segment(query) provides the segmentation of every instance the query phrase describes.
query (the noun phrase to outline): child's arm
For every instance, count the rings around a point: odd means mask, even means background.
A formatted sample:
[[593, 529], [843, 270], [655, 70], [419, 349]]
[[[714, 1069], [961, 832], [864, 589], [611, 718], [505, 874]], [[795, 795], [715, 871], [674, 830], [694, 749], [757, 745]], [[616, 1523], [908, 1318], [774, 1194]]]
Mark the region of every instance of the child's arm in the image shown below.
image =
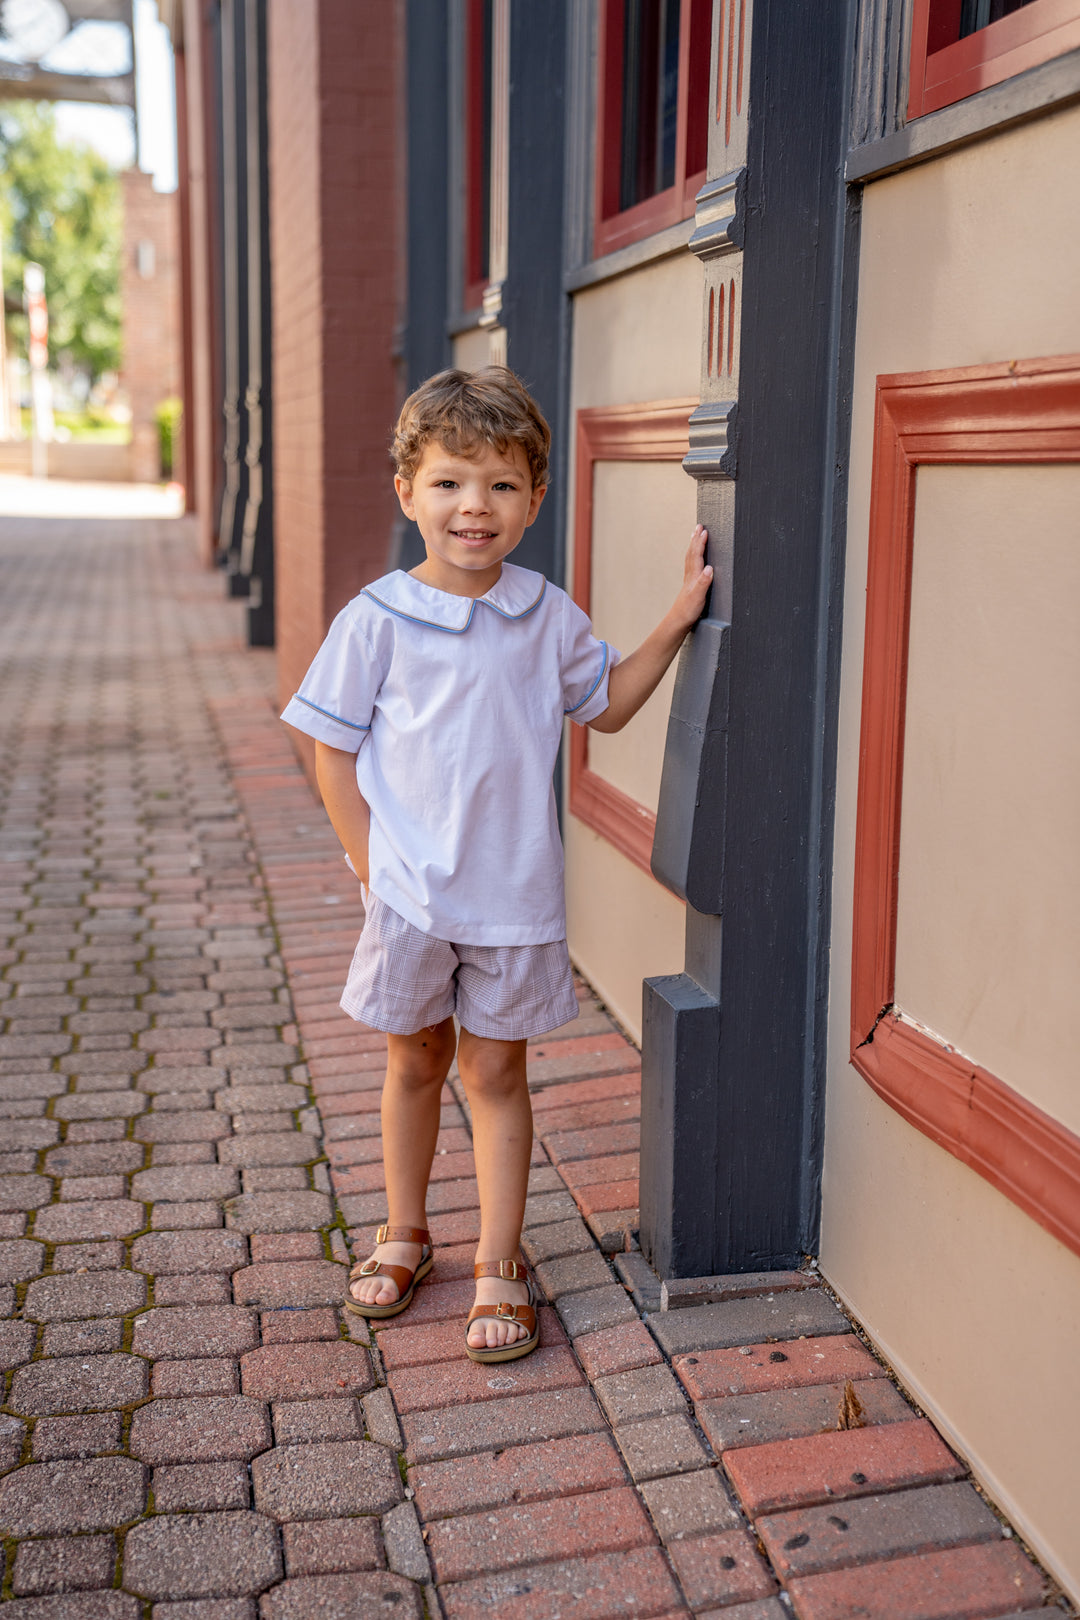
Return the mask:
[[617, 732], [632, 718], [654, 691], [673, 660], [688, 632], [700, 617], [713, 575], [712, 567], [703, 563], [708, 534], [700, 524], [693, 531], [684, 566], [684, 581], [674, 603], [657, 627], [638, 648], [615, 666], [609, 675], [609, 707], [588, 724], [592, 729], [605, 733]]
[[369, 877], [368, 852], [370, 817], [368, 805], [359, 792], [356, 775], [356, 757], [354, 753], [334, 748], [316, 739], [316, 774], [324, 805], [336, 833], [350, 860], [357, 877], [366, 885]]

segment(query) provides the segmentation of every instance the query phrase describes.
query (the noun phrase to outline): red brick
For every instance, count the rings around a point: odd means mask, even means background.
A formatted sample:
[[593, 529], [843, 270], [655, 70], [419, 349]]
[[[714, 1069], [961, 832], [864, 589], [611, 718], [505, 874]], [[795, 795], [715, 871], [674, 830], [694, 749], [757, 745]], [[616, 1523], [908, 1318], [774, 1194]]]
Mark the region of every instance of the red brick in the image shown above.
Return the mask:
[[542, 1440], [606, 1430], [606, 1425], [590, 1389], [577, 1387], [503, 1399], [442, 1410], [409, 1414], [401, 1420], [408, 1460], [414, 1464]]
[[1003, 1532], [995, 1515], [969, 1483], [930, 1486], [851, 1501], [759, 1518], [755, 1528], [781, 1578], [790, 1579], [904, 1554], [910, 1555], [958, 1544], [1000, 1540]]
[[236, 1272], [233, 1277], [233, 1293], [237, 1303], [254, 1305], [266, 1309], [279, 1309], [286, 1306], [307, 1307], [338, 1304], [345, 1293], [346, 1274], [344, 1268], [331, 1261], [267, 1262], [254, 1264]]
[[668, 1548], [690, 1607], [698, 1610], [710, 1605], [726, 1605], [769, 1596], [777, 1590], [777, 1584], [768, 1567], [757, 1551], [752, 1535], [745, 1529], [737, 1528], [686, 1540], [674, 1540]]
[[251, 1504], [247, 1466], [241, 1460], [164, 1466], [154, 1468], [152, 1481], [155, 1511], [161, 1513], [184, 1511], [221, 1511], [245, 1509]]
[[[378, 1346], [388, 1371], [449, 1361], [459, 1361], [463, 1355], [464, 1323], [458, 1316], [448, 1320], [415, 1326], [411, 1324], [381, 1328], [378, 1337]], [[539, 1315], [541, 1331], [540, 1348], [568, 1345], [568, 1341], [554, 1310], [549, 1307], [541, 1307]], [[469, 1273], [471, 1279], [472, 1265], [470, 1260]]]
[[591, 1102], [606, 1102], [611, 1099], [627, 1096], [640, 1097], [640, 1073], [626, 1073], [547, 1086], [532, 1098], [533, 1114], [539, 1117], [545, 1115], [547, 1110]]
[[809, 1505], [911, 1485], [956, 1479], [966, 1471], [924, 1418], [911, 1421], [812, 1436], [726, 1452], [723, 1463], [750, 1517], [782, 1508]]
[[146, 1463], [182, 1463], [239, 1459], [246, 1461], [272, 1444], [269, 1418], [263, 1403], [241, 1396], [158, 1399], [140, 1407], [132, 1419], [130, 1451]]
[[556, 1032], [533, 1041], [527, 1047], [527, 1058], [531, 1061], [544, 1058], [616, 1051], [626, 1051], [632, 1053], [636, 1059], [639, 1055], [622, 1034], [616, 1030], [598, 1034], [570, 1036], [556, 1039]]
[[341, 1573], [381, 1568], [384, 1562], [378, 1524], [372, 1519], [360, 1518], [286, 1524], [281, 1528], [288, 1576], [306, 1576]]
[[342, 1441], [278, 1447], [257, 1457], [251, 1466], [257, 1509], [280, 1523], [384, 1512], [402, 1499], [402, 1485], [395, 1460], [389, 1451], [370, 1441]]
[[653, 1544], [655, 1535], [637, 1493], [628, 1486], [538, 1502], [530, 1506], [517, 1505], [475, 1515], [440, 1521], [430, 1526], [427, 1540], [438, 1582], [452, 1582], [533, 1562], [539, 1546], [551, 1557], [568, 1558]]
[[640, 1137], [640, 1126], [635, 1120], [624, 1123], [610, 1124], [582, 1130], [541, 1130], [541, 1137], [554, 1162], [560, 1164], [614, 1154], [636, 1153]]
[[419, 1586], [403, 1577], [382, 1571], [289, 1578], [263, 1596], [260, 1612], [263, 1620], [309, 1620], [316, 1615], [341, 1616], [372, 1616], [392, 1613], [400, 1620], [421, 1620], [423, 1608]]
[[639, 1118], [640, 1100], [639, 1092], [616, 1098], [606, 1098], [600, 1101], [547, 1108], [537, 1116], [543, 1133], [586, 1130], [593, 1127], [633, 1121]]
[[243, 1393], [261, 1398], [304, 1399], [362, 1391], [372, 1388], [375, 1382], [368, 1353], [364, 1348], [341, 1339], [330, 1342], [266, 1345], [241, 1357], [241, 1376]]
[[[606, 1211], [621, 1211], [638, 1209], [639, 1184], [637, 1179], [604, 1183], [594, 1183], [571, 1187], [576, 1201], [583, 1214], [590, 1216]], [[592, 1164], [605, 1162], [593, 1160]], [[567, 1180], [569, 1186], [570, 1180], [568, 1175]]]
[[590, 1380], [641, 1367], [657, 1364], [663, 1359], [652, 1336], [643, 1322], [637, 1320], [575, 1339], [574, 1348]]
[[239, 1394], [239, 1370], [234, 1360], [222, 1358], [164, 1362], [154, 1364], [152, 1390], [155, 1397], [224, 1396]]
[[799, 1579], [788, 1586], [799, 1620], [859, 1620], [869, 1614], [887, 1616], [896, 1620], [982, 1620], [983, 1616], [1037, 1606], [1044, 1596], [1044, 1579], [1013, 1542], [1001, 1542], [927, 1553]]
[[[836, 1429], [847, 1386], [846, 1382], [759, 1393], [696, 1403], [695, 1415], [716, 1452], [813, 1435]], [[863, 1422], [868, 1425], [908, 1421], [914, 1415], [910, 1405], [886, 1377], [856, 1381], [851, 1385], [863, 1411]]]
[[685, 1613], [680, 1594], [660, 1548], [643, 1547], [523, 1567], [441, 1588], [440, 1596], [447, 1620], [477, 1620], [492, 1614], [513, 1614], [513, 1620], [550, 1620], [556, 1613], [560, 1620], [633, 1620]]
[[416, 1503], [425, 1520], [429, 1521], [514, 1503], [523, 1503], [585, 1491], [596, 1491], [625, 1484], [627, 1476], [616, 1447], [608, 1434], [586, 1433], [563, 1439], [511, 1446], [500, 1451], [415, 1466], [409, 1470], [408, 1481], [416, 1493]]
[[853, 1334], [706, 1351], [672, 1357], [672, 1368], [694, 1400], [835, 1382], [839, 1380], [885, 1377], [884, 1370]]
[[292, 1344], [320, 1340], [336, 1340], [340, 1337], [338, 1312], [330, 1307], [322, 1307], [317, 1309], [263, 1313], [261, 1319], [261, 1332], [263, 1345]]
[[324, 1259], [324, 1252], [322, 1239], [318, 1232], [291, 1232], [287, 1233], [254, 1233], [249, 1237], [252, 1262], [312, 1259]]
[[12, 1589], [17, 1596], [102, 1589], [112, 1587], [116, 1556], [116, 1543], [112, 1534], [61, 1538], [21, 1543], [16, 1552]]
[[[441, 1283], [427, 1279], [418, 1286], [412, 1303], [408, 1308], [408, 1326], [412, 1328], [459, 1318], [464, 1334], [464, 1321], [475, 1299], [475, 1286], [472, 1279]], [[386, 1331], [396, 1331], [402, 1324], [394, 1317], [395, 1329]], [[380, 1324], [376, 1321], [372, 1324], [378, 1329]], [[354, 1244], [354, 1253], [359, 1251]]]
[[221, 1272], [190, 1275], [157, 1276], [154, 1285], [155, 1304], [162, 1307], [173, 1306], [189, 1307], [230, 1303], [232, 1297], [230, 1277]]
[[521, 1360], [506, 1364], [475, 1364], [462, 1355], [459, 1360], [438, 1365], [401, 1369], [389, 1379], [399, 1414], [497, 1400], [511, 1394], [517, 1396], [579, 1386], [585, 1383], [577, 1362], [570, 1349], [553, 1348], [547, 1350], [539, 1349]]

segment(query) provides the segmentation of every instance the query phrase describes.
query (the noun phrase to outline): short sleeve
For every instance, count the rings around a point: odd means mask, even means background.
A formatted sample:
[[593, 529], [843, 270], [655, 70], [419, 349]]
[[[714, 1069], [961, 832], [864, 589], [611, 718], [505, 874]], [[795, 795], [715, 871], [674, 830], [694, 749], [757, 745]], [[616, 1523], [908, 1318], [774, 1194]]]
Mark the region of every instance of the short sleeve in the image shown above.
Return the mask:
[[280, 718], [310, 736], [342, 751], [357, 753], [370, 729], [375, 698], [382, 679], [376, 654], [357, 624], [355, 607], [351, 604], [336, 616], [322, 645], [297, 691]]
[[620, 658], [619, 652], [607, 643], [595, 637], [587, 615], [567, 597], [564, 601], [564, 629], [562, 651], [562, 680], [564, 713], [576, 723], [584, 724], [602, 714], [609, 705], [608, 682], [611, 670]]

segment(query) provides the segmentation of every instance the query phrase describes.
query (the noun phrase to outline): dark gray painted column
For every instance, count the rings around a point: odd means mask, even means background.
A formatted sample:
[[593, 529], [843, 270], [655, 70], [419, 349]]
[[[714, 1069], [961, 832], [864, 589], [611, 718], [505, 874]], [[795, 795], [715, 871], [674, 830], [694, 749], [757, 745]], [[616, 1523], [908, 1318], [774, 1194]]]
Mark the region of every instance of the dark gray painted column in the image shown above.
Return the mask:
[[[449, 365], [451, 352], [448, 334], [448, 6], [445, 0], [407, 0], [405, 49], [406, 143], [407, 154], [406, 243], [407, 298], [403, 344], [405, 388], [411, 392], [427, 377]], [[399, 566], [409, 569], [424, 559], [424, 549], [415, 525], [401, 522]]]
[[661, 1274], [686, 1276], [787, 1266], [815, 1246], [819, 1211], [828, 906], [838, 634], [838, 469], [845, 254], [844, 160], [853, 6], [815, 7], [783, 0], [752, 0], [745, 39], [714, 39], [709, 166], [691, 246], [705, 264], [701, 405], [692, 418], [687, 471], [699, 480], [699, 517], [708, 527], [716, 579], [705, 615], [681, 654], [668, 734], [653, 863], [656, 876], [688, 903], [685, 972], [645, 983], [641, 1193], [641, 1246]]
[[247, 365], [243, 399], [248, 424], [245, 449], [246, 495], [240, 526], [238, 572], [248, 583], [248, 638], [251, 645], [274, 644], [274, 561], [272, 515], [271, 438], [271, 357], [272, 353], [267, 92], [267, 46], [265, 20], [259, 0], [244, 0], [245, 134]]
[[[507, 361], [535, 395], [551, 426], [555, 444], [564, 445], [568, 433], [561, 390], [560, 338], [563, 298], [563, 164], [565, 46], [565, 6], [510, 5], [509, 186], [508, 269], [503, 288], [501, 319], [507, 330]], [[514, 562], [558, 579], [556, 543], [565, 492], [553, 490], [513, 556]]]
[[243, 385], [248, 366], [247, 259], [246, 71], [245, 60], [244, 0], [220, 0], [221, 161], [221, 206], [223, 277], [223, 347], [224, 480], [218, 526], [218, 544], [227, 573], [230, 595], [246, 596], [248, 583], [239, 566], [240, 533], [247, 494], [247, 469], [244, 456], [248, 427]]

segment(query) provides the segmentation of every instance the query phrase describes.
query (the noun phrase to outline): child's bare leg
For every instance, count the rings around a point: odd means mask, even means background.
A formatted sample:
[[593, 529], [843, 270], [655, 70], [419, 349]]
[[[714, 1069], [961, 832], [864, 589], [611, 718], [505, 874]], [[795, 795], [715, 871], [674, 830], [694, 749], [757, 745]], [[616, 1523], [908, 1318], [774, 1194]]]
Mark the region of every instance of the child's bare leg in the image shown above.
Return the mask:
[[[426, 1191], [439, 1128], [441, 1089], [454, 1057], [455, 1043], [453, 1019], [449, 1018], [437, 1025], [408, 1036], [388, 1035], [388, 1063], [381, 1104], [383, 1155], [386, 1176], [388, 1225], [426, 1228]], [[349, 1291], [358, 1303], [391, 1304], [400, 1296], [395, 1282], [385, 1275], [354, 1279]], [[421, 1245], [394, 1242], [376, 1246], [372, 1253], [380, 1261], [414, 1269], [421, 1257]]]
[[[458, 1050], [458, 1067], [472, 1111], [473, 1142], [481, 1212], [481, 1234], [476, 1253], [477, 1262], [517, 1257], [527, 1189], [532, 1137], [532, 1114], [526, 1079], [526, 1041], [501, 1041], [479, 1037], [462, 1028]], [[488, 1318], [476, 1321], [469, 1327], [468, 1342], [478, 1348], [510, 1344], [529, 1335], [523, 1324]], [[527, 1304], [528, 1292], [525, 1284], [493, 1277], [476, 1280], [476, 1303], [494, 1306], [500, 1301]]]

